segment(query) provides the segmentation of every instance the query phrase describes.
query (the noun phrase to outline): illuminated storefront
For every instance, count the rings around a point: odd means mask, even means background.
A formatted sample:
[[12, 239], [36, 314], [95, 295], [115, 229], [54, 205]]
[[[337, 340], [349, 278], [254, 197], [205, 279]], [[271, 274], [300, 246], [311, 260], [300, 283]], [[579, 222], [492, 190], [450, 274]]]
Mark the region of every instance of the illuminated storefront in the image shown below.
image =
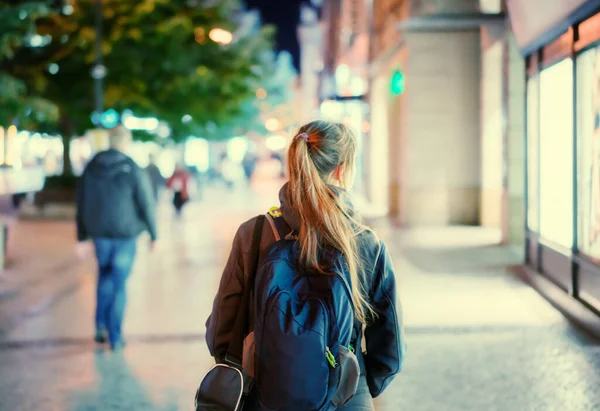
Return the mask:
[[563, 2], [563, 8], [558, 7], [540, 13], [543, 0], [511, 0], [509, 4], [509, 13], [518, 42], [526, 58], [527, 72], [526, 103], [527, 190], [526, 255], [527, 264], [594, 311], [600, 314], [600, 4], [596, 1], [581, 1]]

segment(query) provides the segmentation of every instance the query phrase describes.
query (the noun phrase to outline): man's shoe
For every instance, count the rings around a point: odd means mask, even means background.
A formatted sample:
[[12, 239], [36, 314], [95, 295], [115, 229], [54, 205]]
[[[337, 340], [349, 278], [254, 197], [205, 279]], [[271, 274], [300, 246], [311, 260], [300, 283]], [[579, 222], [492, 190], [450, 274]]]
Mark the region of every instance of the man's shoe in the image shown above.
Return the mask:
[[107, 342], [108, 340], [108, 330], [105, 328], [100, 328], [96, 330], [95, 339], [94, 337], [95, 342], [99, 344], [103, 344]]

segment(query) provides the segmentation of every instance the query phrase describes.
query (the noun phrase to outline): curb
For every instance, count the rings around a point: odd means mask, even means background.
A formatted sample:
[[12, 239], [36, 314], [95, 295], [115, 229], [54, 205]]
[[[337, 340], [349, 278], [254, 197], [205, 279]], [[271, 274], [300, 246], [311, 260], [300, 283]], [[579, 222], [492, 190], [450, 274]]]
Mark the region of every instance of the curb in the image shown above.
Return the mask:
[[48, 204], [42, 208], [29, 205], [22, 208], [19, 214], [19, 219], [27, 221], [51, 220], [58, 221], [74, 221], [76, 216], [76, 209], [74, 205], [68, 205]]

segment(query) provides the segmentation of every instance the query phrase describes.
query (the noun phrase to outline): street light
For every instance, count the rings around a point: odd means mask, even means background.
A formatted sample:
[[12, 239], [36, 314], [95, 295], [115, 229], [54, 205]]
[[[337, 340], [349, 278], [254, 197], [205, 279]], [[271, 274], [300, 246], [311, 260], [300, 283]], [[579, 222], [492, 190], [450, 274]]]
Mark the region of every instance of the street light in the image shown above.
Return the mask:
[[262, 99], [266, 98], [267, 96], [267, 91], [265, 89], [261, 88], [259, 88], [256, 92], [256, 94], [257, 98]]
[[93, 79], [97, 80], [101, 80], [106, 76], [107, 72], [107, 70], [105, 66], [101, 64], [97, 65], [95, 65], [92, 69], [90, 73]]
[[55, 63], [51, 63], [48, 68], [49, 73], [53, 75], [57, 74], [59, 70], [59, 65]]
[[62, 10], [63, 14], [67, 16], [72, 15], [74, 11], [74, 7], [70, 4], [67, 4], [63, 6]]
[[213, 28], [209, 33], [209, 38], [215, 42], [224, 45], [230, 44], [232, 42], [233, 38], [233, 37], [232, 33], [228, 31], [221, 28]]
[[204, 44], [206, 41], [205, 31], [203, 28], [199, 27], [197, 28], [196, 28], [194, 32], [195, 34], [195, 38], [196, 42], [200, 44]]
[[265, 123], [265, 127], [268, 131], [273, 132], [277, 131], [281, 126], [281, 123], [275, 118], [269, 118]]

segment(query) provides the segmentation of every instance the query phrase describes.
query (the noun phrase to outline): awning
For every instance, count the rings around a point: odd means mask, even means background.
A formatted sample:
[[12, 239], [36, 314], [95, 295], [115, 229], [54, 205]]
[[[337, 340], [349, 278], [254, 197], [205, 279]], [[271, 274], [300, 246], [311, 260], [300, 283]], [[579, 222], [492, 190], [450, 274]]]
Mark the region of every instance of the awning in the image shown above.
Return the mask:
[[582, 20], [600, 10], [600, 0], [507, 0], [509, 16], [517, 41], [523, 55], [529, 55], [537, 49], [553, 40], [568, 30], [569, 26]]

